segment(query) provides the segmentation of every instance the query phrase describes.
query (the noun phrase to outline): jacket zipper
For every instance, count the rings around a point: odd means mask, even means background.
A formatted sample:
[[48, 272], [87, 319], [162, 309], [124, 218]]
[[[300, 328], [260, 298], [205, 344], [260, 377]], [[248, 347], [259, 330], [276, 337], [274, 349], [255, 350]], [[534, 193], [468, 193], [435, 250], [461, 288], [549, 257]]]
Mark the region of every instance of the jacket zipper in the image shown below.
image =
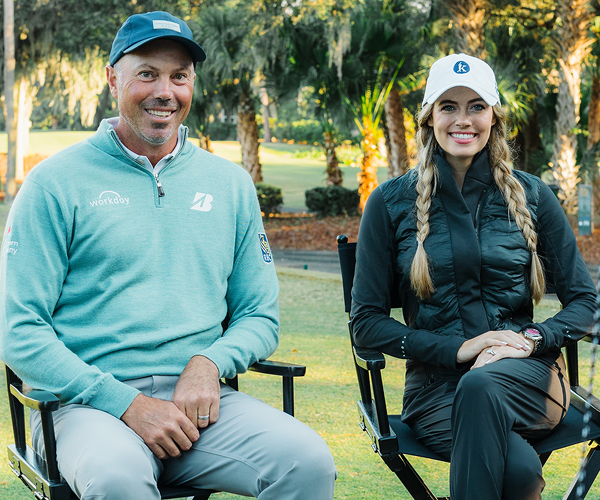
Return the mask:
[[[160, 181], [157, 173], [150, 172], [144, 167], [142, 163], [139, 163], [132, 159], [129, 155], [124, 149], [120, 141], [116, 135], [114, 129], [109, 132], [114, 135], [113, 139], [117, 145], [121, 150], [125, 157], [133, 161], [136, 167], [140, 169], [149, 173], [154, 179], [156, 184], [157, 190], [158, 198], [161, 198], [165, 196], [165, 192]], [[185, 144], [187, 140], [187, 130], [185, 130], [183, 134], [181, 147], [175, 156], [171, 160], [161, 171], [161, 172], [170, 166], [174, 162], [184, 149]]]
[[482, 193], [478, 202], [476, 210], [475, 221], [475, 226], [474, 228], [477, 235], [478, 236], [479, 236], [480, 214], [480, 210], [482, 203], [485, 198], [487, 193], [487, 189], [482, 192]]
[[158, 174], [154, 174], [154, 177], [156, 182], [158, 193], [158, 197], [164, 197], [165, 195], [165, 193], [161, 183], [158, 177]]

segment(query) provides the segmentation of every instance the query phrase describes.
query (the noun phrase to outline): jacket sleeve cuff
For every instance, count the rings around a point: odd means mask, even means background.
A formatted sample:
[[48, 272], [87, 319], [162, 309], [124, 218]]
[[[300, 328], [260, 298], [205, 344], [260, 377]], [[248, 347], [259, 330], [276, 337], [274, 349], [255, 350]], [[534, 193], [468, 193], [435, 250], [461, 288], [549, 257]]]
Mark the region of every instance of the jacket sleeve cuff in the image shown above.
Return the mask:
[[95, 408], [106, 412], [120, 419], [131, 404], [140, 391], [115, 379], [110, 379], [105, 382], [97, 393], [88, 400], [87, 404]]

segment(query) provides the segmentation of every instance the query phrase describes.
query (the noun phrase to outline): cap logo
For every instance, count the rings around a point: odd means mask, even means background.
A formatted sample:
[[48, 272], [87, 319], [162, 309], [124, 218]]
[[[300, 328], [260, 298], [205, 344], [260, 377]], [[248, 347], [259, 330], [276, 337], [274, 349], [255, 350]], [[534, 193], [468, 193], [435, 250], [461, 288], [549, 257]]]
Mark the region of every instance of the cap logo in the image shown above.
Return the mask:
[[460, 74], [465, 74], [469, 72], [470, 71], [470, 67], [469, 66], [466, 62], [462, 61], [459, 61], [455, 64], [453, 69], [455, 73]]
[[181, 33], [181, 29], [180, 25], [174, 22], [165, 20], [153, 20], [153, 28], [156, 29], [165, 29], [175, 31]]

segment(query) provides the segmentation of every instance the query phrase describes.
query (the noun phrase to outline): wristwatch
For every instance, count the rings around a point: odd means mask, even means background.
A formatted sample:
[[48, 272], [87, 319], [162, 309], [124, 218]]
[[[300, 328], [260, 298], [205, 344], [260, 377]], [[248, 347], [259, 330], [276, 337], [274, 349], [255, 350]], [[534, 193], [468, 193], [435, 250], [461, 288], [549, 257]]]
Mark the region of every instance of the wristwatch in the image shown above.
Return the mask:
[[534, 342], [534, 346], [531, 354], [534, 354], [538, 352], [541, 346], [543, 338], [539, 331], [534, 328], [527, 328], [521, 332], [525, 338]]

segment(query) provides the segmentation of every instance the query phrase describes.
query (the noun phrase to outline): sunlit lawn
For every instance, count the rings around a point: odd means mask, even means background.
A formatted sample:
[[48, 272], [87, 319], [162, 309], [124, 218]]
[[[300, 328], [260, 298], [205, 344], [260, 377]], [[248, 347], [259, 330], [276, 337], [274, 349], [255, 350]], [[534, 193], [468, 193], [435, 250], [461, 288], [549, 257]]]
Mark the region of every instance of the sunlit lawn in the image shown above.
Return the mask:
[[[325, 185], [325, 161], [296, 157], [295, 151], [311, 149], [311, 146], [293, 145], [281, 143], [261, 144], [260, 149], [260, 158], [263, 169], [264, 182], [281, 188], [284, 199], [284, 206], [302, 209], [306, 209], [304, 193], [308, 189]], [[32, 131], [30, 135], [30, 154], [39, 154], [47, 156], [55, 153], [90, 136], [92, 132], [50, 131]], [[241, 164], [241, 149], [239, 143], [234, 141], [212, 143], [215, 154]], [[344, 187], [355, 190], [358, 186], [356, 176], [358, 168], [343, 165]], [[0, 152], [6, 152], [6, 134], [0, 132]], [[385, 168], [380, 168], [378, 174], [380, 182], [387, 180], [387, 173]]]

